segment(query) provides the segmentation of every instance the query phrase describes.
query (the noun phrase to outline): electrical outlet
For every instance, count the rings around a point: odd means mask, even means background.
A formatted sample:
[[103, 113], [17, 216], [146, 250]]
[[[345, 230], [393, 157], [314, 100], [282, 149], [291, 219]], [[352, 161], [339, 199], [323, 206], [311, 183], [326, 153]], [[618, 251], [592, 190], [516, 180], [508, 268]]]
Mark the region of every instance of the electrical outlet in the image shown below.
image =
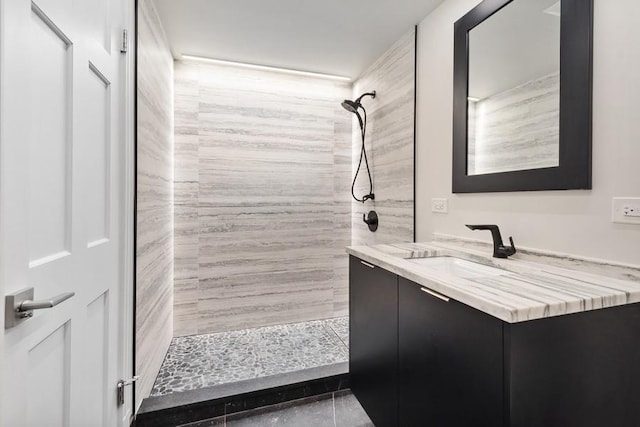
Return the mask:
[[624, 206], [623, 207], [623, 215], [626, 217], [640, 217], [640, 203], [637, 205], [628, 204]]
[[433, 198], [432, 201], [432, 212], [437, 213], [445, 214], [448, 213], [448, 201], [445, 197], [444, 199], [440, 198]]
[[617, 223], [623, 223], [636, 224], [640, 225], [640, 198], [614, 198], [612, 205], [612, 222]]

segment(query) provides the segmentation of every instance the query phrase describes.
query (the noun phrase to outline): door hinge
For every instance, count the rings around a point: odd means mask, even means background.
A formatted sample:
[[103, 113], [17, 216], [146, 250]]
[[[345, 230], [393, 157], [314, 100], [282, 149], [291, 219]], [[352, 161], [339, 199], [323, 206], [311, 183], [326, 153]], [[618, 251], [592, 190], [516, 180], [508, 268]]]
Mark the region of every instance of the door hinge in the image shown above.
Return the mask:
[[127, 53], [128, 49], [128, 31], [125, 29], [123, 29], [122, 32], [122, 36], [121, 53]]
[[139, 376], [135, 376], [130, 379], [126, 380], [122, 379], [118, 381], [117, 386], [117, 405], [119, 406], [123, 405], [125, 401], [124, 398], [124, 387], [126, 386], [133, 385], [139, 378]]

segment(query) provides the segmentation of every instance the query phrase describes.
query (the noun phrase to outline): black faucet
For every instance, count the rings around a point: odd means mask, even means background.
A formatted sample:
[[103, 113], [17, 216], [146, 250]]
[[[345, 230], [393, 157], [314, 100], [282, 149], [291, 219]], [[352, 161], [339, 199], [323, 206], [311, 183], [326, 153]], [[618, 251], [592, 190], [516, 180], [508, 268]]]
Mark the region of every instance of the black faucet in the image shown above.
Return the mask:
[[493, 257], [500, 258], [507, 258], [512, 255], [516, 253], [516, 249], [512, 237], [508, 237], [512, 246], [504, 246], [499, 228], [497, 225], [466, 225], [469, 229], [474, 230], [487, 230], [491, 231], [492, 236], [493, 240]]

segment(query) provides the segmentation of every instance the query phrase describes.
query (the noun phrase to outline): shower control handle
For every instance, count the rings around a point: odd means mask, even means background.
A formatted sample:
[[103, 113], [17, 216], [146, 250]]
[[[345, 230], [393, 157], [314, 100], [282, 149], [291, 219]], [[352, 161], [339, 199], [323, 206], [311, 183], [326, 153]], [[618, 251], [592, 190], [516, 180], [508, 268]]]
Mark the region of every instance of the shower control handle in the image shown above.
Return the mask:
[[378, 226], [378, 217], [376, 212], [375, 211], [371, 211], [367, 214], [363, 214], [363, 222], [365, 222], [368, 226], [368, 227], [371, 232], [375, 232], [377, 230]]

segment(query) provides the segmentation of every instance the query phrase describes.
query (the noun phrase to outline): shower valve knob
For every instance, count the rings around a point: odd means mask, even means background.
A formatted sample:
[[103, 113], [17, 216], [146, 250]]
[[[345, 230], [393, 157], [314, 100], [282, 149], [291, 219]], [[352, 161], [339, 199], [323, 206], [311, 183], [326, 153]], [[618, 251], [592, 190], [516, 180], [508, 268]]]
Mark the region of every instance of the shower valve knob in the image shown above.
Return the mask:
[[363, 214], [363, 221], [367, 224], [369, 229], [371, 232], [375, 232], [377, 230], [378, 226], [378, 217], [376, 212], [375, 211], [371, 211], [367, 214]]

